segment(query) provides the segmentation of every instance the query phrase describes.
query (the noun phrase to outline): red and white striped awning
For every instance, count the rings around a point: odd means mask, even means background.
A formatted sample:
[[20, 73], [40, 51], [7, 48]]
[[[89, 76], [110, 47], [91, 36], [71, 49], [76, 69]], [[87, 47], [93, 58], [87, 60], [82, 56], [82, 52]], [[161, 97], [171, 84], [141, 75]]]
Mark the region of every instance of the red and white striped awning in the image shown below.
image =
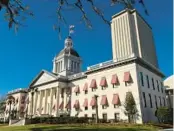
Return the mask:
[[117, 105], [121, 104], [120, 103], [119, 95], [117, 94], [113, 94], [113, 97], [112, 104]]
[[84, 101], [84, 102], [83, 106], [86, 107], [88, 107], [88, 100], [87, 97]]
[[124, 75], [124, 80], [122, 81], [126, 82], [130, 82], [131, 78], [130, 72], [125, 72]]
[[119, 83], [117, 75], [115, 74], [116, 75], [112, 75], [111, 84], [118, 84]]
[[97, 84], [95, 79], [92, 79], [90, 86], [90, 88], [97, 88]]
[[108, 96], [104, 95], [102, 97], [101, 103], [99, 104], [104, 105], [108, 105], [107, 97]]
[[74, 91], [75, 93], [79, 93], [80, 91], [80, 90], [79, 86], [76, 86]]
[[100, 86], [105, 87], [107, 87], [107, 81], [105, 77], [102, 77], [100, 82]]
[[90, 103], [90, 106], [96, 106], [97, 103], [95, 97], [92, 97], [92, 99]]
[[59, 106], [59, 109], [63, 109], [64, 104], [63, 100]]
[[80, 108], [79, 100], [76, 100], [73, 107], [77, 109], [78, 108]]
[[71, 109], [71, 101], [69, 100], [65, 107], [65, 108], [70, 109]]
[[87, 91], [88, 89], [88, 83], [85, 83], [83, 90], [83, 91]]
[[52, 108], [54, 111], [55, 109], [55, 103]]

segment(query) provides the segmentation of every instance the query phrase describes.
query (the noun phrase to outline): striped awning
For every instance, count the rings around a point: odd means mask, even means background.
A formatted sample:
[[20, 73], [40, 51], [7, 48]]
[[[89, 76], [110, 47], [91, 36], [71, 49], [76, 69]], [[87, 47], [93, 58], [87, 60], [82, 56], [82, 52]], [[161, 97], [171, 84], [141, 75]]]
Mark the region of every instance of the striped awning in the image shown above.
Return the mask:
[[117, 94], [113, 94], [113, 97], [112, 104], [117, 105], [121, 104], [120, 103], [119, 95]]
[[80, 91], [80, 90], [79, 86], [76, 86], [74, 91], [75, 93], [79, 93]]
[[70, 109], [71, 109], [71, 101], [69, 100], [65, 107], [65, 108]]
[[63, 100], [59, 106], [59, 109], [63, 109], [64, 104]]
[[105, 87], [107, 87], [107, 81], [105, 77], [102, 77], [100, 82], [100, 86]]
[[124, 75], [124, 80], [122, 81], [126, 82], [130, 82], [131, 78], [130, 72], [125, 72]]
[[104, 105], [108, 105], [107, 96], [105, 95], [103, 95], [101, 101], [101, 103], [99, 104]]
[[88, 89], [88, 83], [85, 83], [83, 90], [83, 91], [87, 91]]
[[118, 84], [119, 83], [117, 75], [115, 74], [116, 75], [112, 75], [111, 84]]
[[84, 101], [84, 102], [83, 106], [86, 107], [88, 107], [88, 100], [87, 97]]
[[76, 100], [73, 107], [77, 109], [78, 108], [80, 108], [79, 100]]
[[92, 97], [90, 104], [90, 106], [96, 106], [97, 103], [95, 97]]
[[54, 111], [56, 106], [55, 105], [55, 103], [52, 108]]
[[97, 88], [97, 84], [95, 79], [92, 79], [90, 86], [90, 88]]

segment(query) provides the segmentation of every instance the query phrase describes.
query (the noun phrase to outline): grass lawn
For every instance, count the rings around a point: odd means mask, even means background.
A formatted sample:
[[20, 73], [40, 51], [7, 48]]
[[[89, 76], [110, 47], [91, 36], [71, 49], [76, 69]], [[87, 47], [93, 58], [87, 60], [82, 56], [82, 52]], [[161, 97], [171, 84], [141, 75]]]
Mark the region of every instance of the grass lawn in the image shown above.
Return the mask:
[[159, 128], [153, 126], [141, 125], [105, 125], [107, 124], [99, 125], [68, 125], [69, 124], [61, 125], [55, 125], [41, 124], [37, 124], [35, 125], [17, 126], [0, 126], [0, 131], [158, 131]]

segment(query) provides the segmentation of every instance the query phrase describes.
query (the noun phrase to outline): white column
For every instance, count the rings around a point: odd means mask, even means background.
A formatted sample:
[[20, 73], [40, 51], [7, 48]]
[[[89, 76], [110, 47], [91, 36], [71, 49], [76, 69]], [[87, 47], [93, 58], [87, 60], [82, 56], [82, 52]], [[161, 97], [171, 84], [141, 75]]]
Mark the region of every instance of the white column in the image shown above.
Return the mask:
[[42, 102], [42, 91], [39, 91], [39, 95], [40, 93], [39, 98], [39, 114], [41, 114], [41, 110], [42, 106], [41, 108]]
[[34, 102], [35, 102], [34, 114], [36, 114], [37, 104], [38, 96], [38, 92], [35, 92], [35, 98]]
[[53, 102], [53, 90], [55, 89], [51, 88], [50, 91], [51, 89], [50, 96], [50, 115], [52, 115]]
[[64, 111], [67, 101], [67, 97], [66, 90], [68, 89], [64, 88], [64, 99], [63, 97], [64, 105], [63, 109]]
[[59, 114], [59, 103], [60, 91], [59, 87], [57, 87], [56, 92], [57, 92], [56, 95], [56, 116], [60, 115]]
[[[29, 107], [28, 114], [31, 115], [32, 113], [32, 107], [31, 109], [32, 103], [32, 96], [30, 91], [29, 94], [29, 99], [30, 103], [29, 101]], [[19, 101], [19, 100], [18, 99], [18, 101]]]
[[47, 90], [45, 90], [45, 105], [44, 110], [44, 114], [46, 114], [47, 108]]

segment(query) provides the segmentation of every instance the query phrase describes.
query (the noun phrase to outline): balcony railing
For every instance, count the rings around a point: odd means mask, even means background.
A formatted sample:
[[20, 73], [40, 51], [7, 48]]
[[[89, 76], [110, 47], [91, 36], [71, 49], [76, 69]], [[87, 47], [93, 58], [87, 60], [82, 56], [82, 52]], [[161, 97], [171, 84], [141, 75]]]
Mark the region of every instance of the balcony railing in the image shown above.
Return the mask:
[[84, 72], [80, 72], [80, 73], [75, 74], [68, 77], [70, 79], [77, 78], [81, 78], [79, 77], [85, 76]]
[[103, 67], [113, 64], [115, 62], [112, 60], [111, 60], [101, 63], [91, 66], [87, 67], [88, 72], [90, 70], [92, 70], [97, 69]]
[[105, 67], [109, 65], [111, 65], [118, 62], [125, 61], [127, 59], [135, 57], [135, 55], [133, 54], [131, 55], [120, 58], [115, 59], [104, 62], [91, 66], [87, 67], [87, 71], [94, 70], [100, 68]]
[[19, 88], [8, 92], [8, 94], [14, 93], [20, 91], [25, 91], [26, 89]]

